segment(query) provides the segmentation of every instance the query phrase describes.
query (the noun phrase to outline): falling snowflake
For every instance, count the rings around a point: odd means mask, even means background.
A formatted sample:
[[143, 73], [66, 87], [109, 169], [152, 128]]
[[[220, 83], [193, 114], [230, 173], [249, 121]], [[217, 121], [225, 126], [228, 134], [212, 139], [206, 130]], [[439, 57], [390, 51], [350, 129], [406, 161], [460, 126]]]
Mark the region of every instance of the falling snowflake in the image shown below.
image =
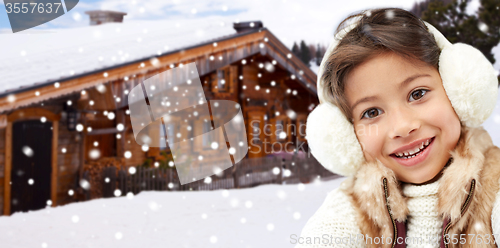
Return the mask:
[[71, 219], [73, 223], [78, 223], [79, 221], [79, 216], [75, 215], [73, 215]]
[[76, 126], [76, 130], [79, 132], [83, 131], [84, 130], [84, 126], [81, 124], [77, 124]]
[[483, 33], [487, 33], [489, 29], [489, 27], [487, 26], [488, 25], [482, 22], [479, 22], [478, 25], [479, 30], [483, 32]]
[[80, 185], [83, 189], [88, 190], [90, 189], [90, 184], [87, 180], [83, 179], [80, 180]]
[[280, 140], [281, 139], [285, 139], [287, 136], [286, 132], [282, 131], [281, 131], [279, 135]]
[[494, 121], [496, 124], [500, 124], [500, 115], [499, 114], [495, 114], [494, 119]]
[[91, 149], [89, 151], [89, 157], [94, 160], [98, 159], [101, 155], [101, 153], [99, 149], [95, 148]]
[[252, 201], [246, 201], [245, 203], [245, 207], [248, 208], [252, 208], [253, 204]]
[[32, 157], [34, 155], [34, 151], [28, 146], [23, 146], [22, 149], [23, 153], [28, 157]]
[[206, 184], [210, 184], [212, 182], [212, 178], [211, 177], [207, 177], [204, 179], [204, 183]]
[[389, 19], [393, 19], [395, 14], [393, 10], [387, 10], [385, 13], [386, 18]]
[[16, 98], [15, 95], [10, 94], [9, 96], [8, 94], [7, 101], [11, 103], [15, 102]]
[[212, 243], [216, 243], [217, 241], [217, 237], [215, 236], [211, 236], [210, 239], [211, 244]]
[[274, 228], [274, 224], [270, 223], [269, 224], [268, 223], [266, 227], [268, 231], [273, 231], [275, 227]]
[[115, 235], [115, 237], [117, 240], [121, 240], [123, 238], [123, 234], [121, 232], [117, 232]]
[[305, 185], [303, 183], [299, 183], [297, 186], [298, 190], [300, 191], [304, 191], [305, 189]]
[[82, 18], [81, 14], [77, 12], [76, 12], [74, 13], [73, 13], [72, 17], [76, 22], [77, 20], [77, 22], [81, 20]]
[[126, 195], [127, 199], [132, 200], [134, 198], [134, 194], [132, 192], [128, 192]]
[[[102, 94], [106, 92], [106, 87], [102, 84], [100, 84], [96, 86], [96, 88], [98, 91], [99, 92]], [[107, 77], [107, 72], [106, 75]]]
[[211, 148], [215, 150], [218, 149], [219, 145], [217, 142], [212, 142], [211, 144]]
[[130, 159], [132, 157], [132, 153], [130, 151], [126, 151], [124, 154], [124, 156], [126, 159]]
[[276, 193], [277, 197], [282, 200], [283, 200], [285, 199], [287, 195], [286, 195], [285, 191], [281, 190], [278, 190]]
[[296, 112], [290, 109], [286, 111], [286, 115], [291, 119], [293, 120], [296, 119], [297, 115]]
[[230, 205], [235, 208], [236, 206], [237, 208], [239, 204], [239, 200], [236, 198], [232, 198], [230, 201]]
[[295, 220], [299, 220], [301, 218], [301, 214], [298, 212], [294, 212], [293, 217]]
[[148, 203], [149, 208], [153, 211], [157, 211], [159, 210], [161, 206], [157, 203], [153, 201], [152, 201]]

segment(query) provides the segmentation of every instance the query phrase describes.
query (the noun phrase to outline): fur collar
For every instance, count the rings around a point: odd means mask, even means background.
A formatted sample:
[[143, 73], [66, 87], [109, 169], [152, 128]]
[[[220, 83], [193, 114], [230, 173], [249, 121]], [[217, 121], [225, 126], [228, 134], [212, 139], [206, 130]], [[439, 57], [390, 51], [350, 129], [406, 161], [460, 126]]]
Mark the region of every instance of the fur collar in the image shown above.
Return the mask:
[[[364, 233], [377, 233], [390, 234], [392, 230], [392, 223], [385, 202], [385, 190], [383, 184], [384, 177], [387, 181], [388, 201], [393, 219], [400, 222], [405, 221], [409, 212], [407, 205], [406, 198], [402, 193], [401, 183], [397, 180], [393, 171], [384, 166], [378, 159], [377, 162], [365, 162], [353, 177], [350, 177], [342, 183], [341, 188], [347, 194], [351, 196], [351, 201], [356, 208], [361, 222], [366, 224], [362, 226]], [[438, 211], [445, 218], [449, 218], [453, 224], [460, 219], [462, 204], [468, 195], [472, 179], [476, 179], [475, 192], [480, 194], [483, 185], [479, 179], [485, 158], [484, 153], [493, 143], [488, 133], [481, 127], [475, 128], [463, 127], [457, 146], [450, 153], [453, 159], [451, 164], [443, 170], [443, 174], [439, 180], [438, 199]]]

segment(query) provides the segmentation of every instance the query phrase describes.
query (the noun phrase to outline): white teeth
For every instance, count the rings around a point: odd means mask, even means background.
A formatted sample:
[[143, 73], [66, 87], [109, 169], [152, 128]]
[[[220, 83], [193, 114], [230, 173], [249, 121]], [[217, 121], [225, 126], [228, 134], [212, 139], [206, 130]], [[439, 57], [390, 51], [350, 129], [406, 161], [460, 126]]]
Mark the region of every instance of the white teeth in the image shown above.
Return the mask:
[[419, 152], [425, 148], [423, 147], [425, 147], [429, 144], [429, 140], [426, 141], [421, 143], [419, 147], [417, 147], [413, 150], [411, 150], [409, 151], [396, 153], [397, 156], [400, 157], [404, 157], [402, 156], [408, 157], [404, 159], [408, 159], [416, 156], [415, 154]]
[[420, 151], [420, 148], [419, 147], [415, 148], [415, 149], [412, 154], [414, 154]]

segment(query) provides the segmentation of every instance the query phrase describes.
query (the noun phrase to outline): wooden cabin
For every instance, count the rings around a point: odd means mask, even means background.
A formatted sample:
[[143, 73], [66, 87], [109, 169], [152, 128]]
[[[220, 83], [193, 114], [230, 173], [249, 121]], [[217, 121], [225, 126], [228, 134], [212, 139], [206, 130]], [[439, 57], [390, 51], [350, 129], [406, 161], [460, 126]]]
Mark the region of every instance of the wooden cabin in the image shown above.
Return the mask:
[[[259, 21], [231, 23], [207, 17], [207, 20], [163, 21], [149, 21], [113, 23], [70, 29], [59, 29], [51, 33], [31, 35], [29, 47], [21, 35], [4, 35], [0, 71], [3, 76], [0, 88], [0, 212], [7, 216], [14, 212], [40, 209], [48, 205], [56, 206], [74, 202], [84, 167], [97, 161], [108, 158], [125, 167], [141, 165], [146, 161], [153, 162], [171, 155], [165, 147], [142, 147], [135, 142], [130, 122], [127, 99], [129, 91], [144, 80], [163, 71], [195, 61], [206, 98], [231, 100], [240, 104], [246, 126], [249, 149], [248, 158], [273, 156], [287, 152], [304, 152], [306, 117], [318, 103], [316, 95], [316, 75], [303, 63]], [[200, 133], [207, 130], [193, 130]]]

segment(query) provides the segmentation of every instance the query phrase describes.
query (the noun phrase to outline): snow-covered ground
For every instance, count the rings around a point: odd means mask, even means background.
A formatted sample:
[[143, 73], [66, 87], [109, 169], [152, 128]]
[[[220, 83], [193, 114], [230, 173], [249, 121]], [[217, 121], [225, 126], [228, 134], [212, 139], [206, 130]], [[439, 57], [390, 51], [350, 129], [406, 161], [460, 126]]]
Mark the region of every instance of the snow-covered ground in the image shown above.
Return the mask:
[[319, 181], [309, 184], [279, 185], [264, 185], [253, 188], [194, 192], [160, 192], [152, 191], [142, 192], [133, 197], [122, 197], [110, 199], [99, 199], [25, 213], [16, 213], [9, 217], [4, 216], [0, 217], [0, 247], [4, 248], [45, 247], [49, 248], [58, 247], [64, 248], [91, 247], [107, 248], [120, 247], [153, 247], [172, 248], [195, 247], [204, 248], [215, 247], [232, 248], [239, 247], [244, 248], [293, 247], [291, 234], [299, 235], [304, 225], [324, 201], [327, 193], [338, 187], [344, 178], [327, 181]]

